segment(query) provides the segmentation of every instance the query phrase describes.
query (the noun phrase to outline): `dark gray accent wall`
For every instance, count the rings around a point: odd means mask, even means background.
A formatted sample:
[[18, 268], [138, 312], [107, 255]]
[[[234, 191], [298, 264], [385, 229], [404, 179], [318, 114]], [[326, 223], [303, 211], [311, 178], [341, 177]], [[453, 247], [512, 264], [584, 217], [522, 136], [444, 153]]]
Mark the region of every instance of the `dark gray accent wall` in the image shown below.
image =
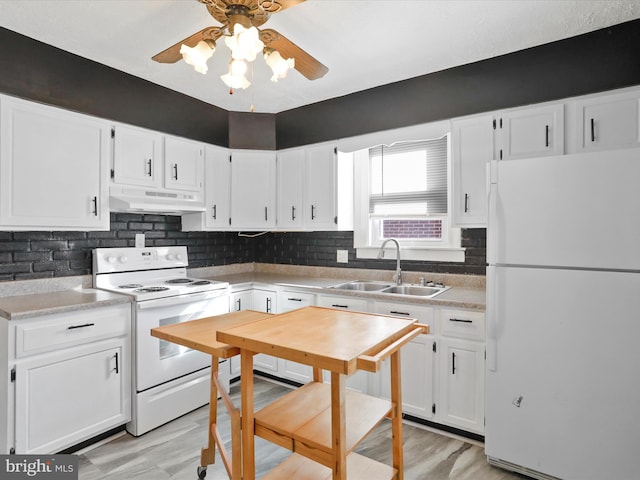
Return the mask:
[[[386, 85], [276, 114], [276, 141], [279, 149], [314, 143], [489, 111], [570, 97], [640, 84], [640, 19], [578, 36], [505, 55]], [[408, 62], [416, 59], [407, 58]]]
[[228, 111], [139, 78], [48, 45], [0, 27], [0, 92], [114, 121], [121, 122], [217, 145], [228, 146]]
[[229, 147], [239, 149], [276, 150], [275, 125], [275, 116], [271, 114], [238, 112], [229, 112]]

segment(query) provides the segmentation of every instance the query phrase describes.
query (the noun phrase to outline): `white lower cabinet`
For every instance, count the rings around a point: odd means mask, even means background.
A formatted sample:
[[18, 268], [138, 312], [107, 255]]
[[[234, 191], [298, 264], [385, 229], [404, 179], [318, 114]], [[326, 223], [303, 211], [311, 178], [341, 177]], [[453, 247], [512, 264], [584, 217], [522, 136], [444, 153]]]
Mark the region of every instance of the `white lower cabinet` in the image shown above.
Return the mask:
[[[430, 335], [420, 335], [407, 344], [401, 351], [402, 408], [404, 413], [431, 420], [433, 416], [434, 394], [434, 367], [435, 353], [433, 349], [434, 334], [437, 329], [435, 321], [434, 308], [426, 306], [376, 301], [373, 305], [373, 312], [407, 318], [416, 318], [419, 322], [430, 326]], [[389, 359], [387, 359], [378, 373], [377, 394], [385, 398], [390, 398], [390, 372]]]
[[455, 339], [443, 337], [440, 343], [440, 399], [438, 411], [440, 422], [471, 432], [482, 434], [484, 430], [484, 343]]
[[[278, 313], [282, 313], [304, 307], [314, 305], [315, 301], [315, 295], [310, 293], [287, 290], [281, 290], [278, 296]], [[311, 381], [313, 376], [312, 367], [310, 366], [284, 359], [278, 359], [278, 376], [301, 383], [307, 383]]]
[[8, 429], [4, 453], [32, 454], [55, 453], [128, 422], [131, 416], [131, 304], [119, 305], [58, 314], [8, 322], [8, 367], [11, 371], [7, 407], [15, 415], [15, 423]]
[[485, 312], [459, 309], [441, 308], [440, 313], [441, 337], [438, 348], [439, 360], [439, 398], [437, 414], [440, 422], [464, 430], [480, 434], [484, 434], [484, 375], [485, 353]]

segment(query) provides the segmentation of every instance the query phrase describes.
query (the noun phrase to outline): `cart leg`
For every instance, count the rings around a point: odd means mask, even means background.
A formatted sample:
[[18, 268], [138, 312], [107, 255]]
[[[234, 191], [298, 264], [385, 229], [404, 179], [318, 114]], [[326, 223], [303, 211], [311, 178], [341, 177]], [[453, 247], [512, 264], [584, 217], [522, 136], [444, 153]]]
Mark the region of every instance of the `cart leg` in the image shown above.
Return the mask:
[[[219, 365], [217, 357], [212, 356], [211, 371], [210, 399], [209, 408], [209, 417], [208, 440], [207, 446], [201, 450], [201, 459], [200, 461], [201, 467], [198, 468], [198, 477], [203, 479], [206, 474], [206, 469], [207, 465], [215, 463], [215, 442], [214, 433], [217, 421], [218, 390], [216, 380], [218, 375]], [[200, 476], [201, 468], [204, 473]]]
[[346, 461], [346, 435], [345, 424], [346, 414], [345, 410], [346, 402], [346, 397], [345, 376], [335, 372], [331, 372], [331, 430], [333, 449], [333, 457], [332, 480], [347, 480]]
[[390, 356], [391, 368], [391, 399], [394, 406], [394, 413], [392, 419], [392, 444], [393, 466], [397, 471], [397, 480], [403, 480], [403, 450], [402, 427], [402, 406], [401, 383], [401, 375], [400, 348]]
[[241, 353], [241, 418], [242, 460], [243, 468], [241, 477], [245, 480], [253, 480], [255, 479], [254, 422], [254, 390], [253, 367], [253, 353], [242, 348]]

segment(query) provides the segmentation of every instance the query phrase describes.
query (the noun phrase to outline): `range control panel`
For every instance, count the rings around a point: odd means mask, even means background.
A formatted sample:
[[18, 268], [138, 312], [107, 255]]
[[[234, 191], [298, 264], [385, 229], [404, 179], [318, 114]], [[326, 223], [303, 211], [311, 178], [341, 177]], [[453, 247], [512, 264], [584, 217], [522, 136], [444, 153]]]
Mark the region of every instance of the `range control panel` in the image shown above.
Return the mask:
[[153, 247], [137, 248], [133, 247], [119, 248], [98, 248], [93, 251], [93, 269], [96, 274], [172, 268], [181, 267], [187, 267], [188, 263], [187, 246], [168, 246], [166, 247]]

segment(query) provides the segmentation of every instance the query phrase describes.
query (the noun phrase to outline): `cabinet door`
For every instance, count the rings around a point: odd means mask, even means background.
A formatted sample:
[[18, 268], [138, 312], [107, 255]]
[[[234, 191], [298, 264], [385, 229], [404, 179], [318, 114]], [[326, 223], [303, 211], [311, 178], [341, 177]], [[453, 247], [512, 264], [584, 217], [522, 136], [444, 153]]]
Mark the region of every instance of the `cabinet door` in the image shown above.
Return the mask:
[[303, 187], [305, 160], [305, 152], [302, 148], [278, 153], [277, 162], [277, 186], [278, 190], [277, 197], [277, 224], [278, 228], [295, 229], [303, 229]]
[[230, 199], [231, 163], [229, 157], [229, 152], [225, 149], [215, 147], [206, 145], [205, 150], [205, 204], [207, 209], [206, 214], [205, 226], [209, 228], [229, 228], [230, 208]]
[[440, 343], [440, 400], [437, 414], [440, 422], [469, 431], [483, 434], [484, 430], [484, 343], [474, 342], [443, 337]]
[[113, 182], [120, 184], [154, 187], [160, 187], [162, 183], [163, 166], [162, 143], [162, 135], [156, 132], [123, 125], [116, 125], [114, 137], [114, 161]]
[[[435, 354], [433, 344], [435, 338], [431, 335], [420, 335], [403, 347], [401, 351], [402, 412], [424, 419], [429, 419], [433, 418], [434, 392], [434, 360]], [[380, 396], [390, 400], [390, 360], [386, 359], [382, 364], [381, 371]]]
[[266, 152], [240, 151], [232, 153], [231, 172], [231, 227], [239, 229], [257, 230], [273, 228], [275, 224], [275, 152]]
[[253, 309], [253, 290], [244, 290], [246, 291], [235, 292], [230, 295], [230, 306], [229, 308], [230, 312], [251, 309]]
[[330, 145], [307, 148], [306, 154], [305, 173], [305, 204], [304, 221], [307, 228], [314, 230], [333, 230], [337, 228], [336, 219], [336, 200], [337, 196], [336, 189], [336, 158], [335, 147]]
[[16, 366], [16, 452], [22, 454], [53, 453], [130, 421], [130, 361], [125, 339], [80, 347], [20, 362]]
[[108, 192], [108, 175], [111, 150], [110, 125], [104, 121], [54, 108], [28, 102], [1, 97], [0, 141], [0, 225], [18, 230], [109, 230]]
[[180, 138], [166, 136], [164, 145], [165, 165], [165, 188], [174, 190], [198, 192], [202, 191], [204, 172], [203, 147], [200, 143]]
[[315, 301], [315, 295], [310, 293], [290, 291], [283, 290], [278, 296], [278, 313], [282, 313], [304, 307], [314, 305]]
[[[253, 289], [253, 310], [269, 313], [277, 313], [277, 295], [275, 291], [269, 290]], [[279, 375], [278, 358], [274, 356], [263, 354], [258, 354], [254, 356], [254, 369], [275, 375]]]
[[463, 227], [486, 227], [487, 221], [487, 167], [493, 156], [494, 135], [493, 126], [493, 115], [484, 116], [452, 121], [452, 141], [451, 146], [453, 162], [452, 166], [453, 176], [453, 225]]
[[522, 109], [504, 113], [498, 120], [498, 128], [500, 132], [500, 147], [498, 158], [506, 160], [512, 159], [559, 155], [564, 154], [564, 104]]
[[578, 131], [576, 136], [578, 140], [577, 151], [591, 151], [620, 148], [630, 148], [640, 145], [640, 112], [639, 107], [640, 97], [637, 92], [602, 96], [576, 101], [576, 123]]

